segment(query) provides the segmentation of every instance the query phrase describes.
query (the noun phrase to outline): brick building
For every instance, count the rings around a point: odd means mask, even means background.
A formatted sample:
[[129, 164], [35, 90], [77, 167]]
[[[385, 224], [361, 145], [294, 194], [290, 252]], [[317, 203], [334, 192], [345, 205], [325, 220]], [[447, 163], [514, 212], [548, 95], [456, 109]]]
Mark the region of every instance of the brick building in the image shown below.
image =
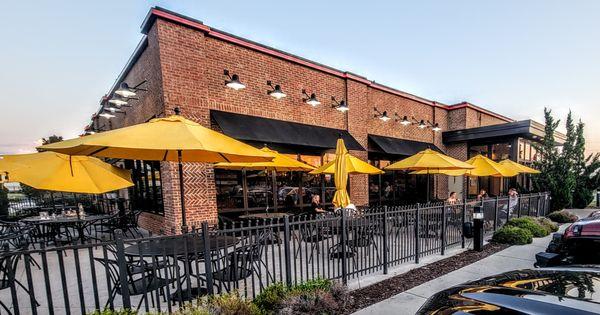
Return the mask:
[[[466, 102], [453, 105], [439, 103], [370, 81], [365, 77], [336, 69], [214, 29], [196, 20], [159, 8], [152, 8], [142, 24], [143, 38], [88, 127], [97, 131], [145, 122], [154, 117], [170, 115], [177, 106], [184, 116], [243, 141], [258, 146], [265, 144], [284, 153], [291, 154], [313, 165], [322, 163], [332, 156], [337, 135], [343, 135], [353, 154], [380, 167], [430, 146], [464, 161], [472, 154], [483, 152], [496, 159], [509, 158], [523, 162], [536, 158], [529, 143], [543, 137], [543, 127], [531, 121], [516, 122], [511, 119]], [[305, 174], [266, 174], [216, 170], [209, 164], [189, 163], [184, 165], [187, 217], [190, 226], [205, 220], [215, 220], [218, 214], [228, 215], [273, 207], [296, 207], [302, 209], [306, 194], [320, 194], [327, 203], [333, 180], [329, 177], [310, 178]], [[147, 210], [142, 217], [142, 226], [152, 229], [178, 227], [181, 222], [176, 164], [165, 162], [126, 161], [125, 166], [133, 170], [137, 186], [128, 193], [134, 204]], [[363, 175], [351, 175], [349, 183], [350, 197], [355, 204], [413, 201], [423, 197], [424, 185], [423, 176], [387, 173], [380, 178]], [[108, 118], [98, 115], [107, 111], [115, 91], [123, 81], [131, 86], [144, 82], [142, 91], [113, 117]], [[445, 198], [450, 190], [463, 192], [463, 179], [433, 176], [431, 197]], [[469, 185], [469, 193], [482, 185], [497, 194], [503, 190], [499, 181], [492, 180], [482, 183], [477, 180]], [[223, 74], [225, 69], [239, 77], [245, 88], [239, 90], [228, 88], [224, 83], [231, 78]], [[277, 99], [268, 94], [278, 84], [287, 97]], [[312, 92], [321, 103], [317, 106], [307, 105], [306, 100]], [[344, 101], [350, 110], [343, 112], [332, 106]], [[384, 112], [391, 118], [388, 122], [379, 119]], [[413, 123], [409, 125], [400, 124], [404, 116]], [[273, 177], [276, 187], [263, 190], [258, 188], [273, 185]]]

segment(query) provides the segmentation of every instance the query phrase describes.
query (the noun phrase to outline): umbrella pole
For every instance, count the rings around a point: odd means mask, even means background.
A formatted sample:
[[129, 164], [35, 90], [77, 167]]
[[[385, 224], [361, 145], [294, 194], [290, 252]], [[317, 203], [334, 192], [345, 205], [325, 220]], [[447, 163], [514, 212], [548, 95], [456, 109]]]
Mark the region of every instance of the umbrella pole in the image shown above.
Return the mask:
[[426, 192], [427, 190], [427, 194], [426, 198], [428, 204], [429, 202], [430, 188], [429, 184], [430, 186], [430, 178], [429, 169], [427, 169], [427, 187]]
[[187, 231], [186, 222], [186, 211], [185, 207], [184, 188], [183, 172], [182, 163], [182, 154], [181, 150], [177, 150], [178, 156], [178, 170], [179, 174], [180, 194], [181, 207], [182, 221], [182, 225], [181, 227], [183, 232]]

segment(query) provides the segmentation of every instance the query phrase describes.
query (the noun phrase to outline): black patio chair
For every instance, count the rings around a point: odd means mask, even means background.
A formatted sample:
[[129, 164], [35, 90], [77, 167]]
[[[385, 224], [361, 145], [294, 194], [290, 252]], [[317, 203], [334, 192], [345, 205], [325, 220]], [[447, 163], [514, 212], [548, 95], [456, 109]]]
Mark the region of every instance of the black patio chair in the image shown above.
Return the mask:
[[[139, 309], [142, 303], [146, 300], [148, 295], [150, 295], [152, 307], [156, 306], [153, 291], [161, 291], [158, 293], [163, 293], [163, 289], [172, 283], [176, 281], [176, 279], [167, 279], [159, 277], [151, 271], [146, 269], [145, 266], [141, 265], [132, 267], [132, 266], [128, 264], [127, 273], [127, 290], [130, 296], [137, 296], [142, 295], [136, 309]], [[111, 292], [109, 292], [109, 298], [105, 306], [105, 308], [112, 303], [117, 294], [121, 294], [122, 290], [119, 265], [117, 261], [113, 259], [98, 258], [94, 258], [94, 260], [102, 264], [108, 271], [108, 275], [111, 286]]]
[[[249, 277], [254, 273], [254, 264], [257, 257], [260, 257], [260, 252], [261, 248], [260, 244], [254, 243], [237, 248], [226, 256], [222, 264], [221, 263], [222, 268], [213, 272], [213, 280], [217, 281], [223, 284], [229, 292], [230, 284]], [[218, 261], [213, 261], [213, 266], [215, 269], [219, 268]]]
[[[319, 255], [320, 253], [320, 248], [319, 243], [329, 238], [333, 237], [333, 233], [330, 233], [329, 227], [320, 227], [312, 225], [306, 225], [300, 227], [298, 236], [300, 241], [305, 243], [310, 244], [310, 249], [309, 264], [312, 260], [314, 255], [315, 248], [316, 250], [316, 254]], [[301, 250], [301, 246], [300, 243], [294, 255], [294, 258], [297, 258]]]

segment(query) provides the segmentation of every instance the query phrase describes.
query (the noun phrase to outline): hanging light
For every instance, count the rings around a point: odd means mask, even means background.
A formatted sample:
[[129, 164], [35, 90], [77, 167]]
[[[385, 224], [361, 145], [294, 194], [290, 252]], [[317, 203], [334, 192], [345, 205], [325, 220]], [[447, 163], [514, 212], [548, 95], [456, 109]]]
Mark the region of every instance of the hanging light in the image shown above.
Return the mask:
[[224, 75], [228, 77], [228, 80], [225, 81], [225, 85], [228, 87], [233, 89], [237, 91], [238, 90], [244, 89], [246, 86], [239, 80], [239, 76], [236, 74], [230, 75], [229, 70], [224, 70]]
[[282, 90], [280, 86], [281, 85], [275, 85], [273, 86], [271, 81], [267, 81], [267, 85], [271, 87], [274, 90], [268, 90], [267, 93], [271, 96], [278, 100], [283, 98], [287, 96]]
[[115, 92], [115, 94], [125, 98], [128, 98], [136, 96], [135, 89], [130, 88], [128, 84], [124, 82], [123, 81], [120, 85], [120, 86]]
[[114, 106], [110, 105], [111, 106], [105, 107], [105, 109], [110, 111], [114, 113], [115, 112], [119, 109], [118, 108]]
[[434, 132], [438, 132], [441, 131], [441, 128], [440, 128], [438, 123], [434, 123], [436, 124], [433, 124], [432, 129]]
[[332, 100], [334, 103], [332, 106], [332, 107], [341, 112], [346, 112], [350, 109], [349, 108], [347, 104], [344, 100], [342, 100], [339, 102], [336, 100], [334, 96], [332, 96]]
[[303, 88], [302, 93], [305, 97], [303, 100], [305, 103], [314, 107], [315, 107], [321, 104], [320, 100], [319, 102], [318, 100], [315, 93], [312, 93], [310, 96], [307, 94], [305, 88], [304, 90]]
[[418, 125], [418, 128], [423, 129], [427, 128], [427, 124], [425, 124], [424, 120], [421, 120]]

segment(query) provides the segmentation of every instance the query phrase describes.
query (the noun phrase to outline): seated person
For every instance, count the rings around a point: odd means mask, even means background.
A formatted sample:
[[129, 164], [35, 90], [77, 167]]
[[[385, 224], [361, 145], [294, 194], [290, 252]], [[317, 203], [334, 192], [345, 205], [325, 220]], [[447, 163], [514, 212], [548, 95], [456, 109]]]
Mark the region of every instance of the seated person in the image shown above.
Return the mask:
[[312, 196], [311, 204], [309, 212], [309, 214], [313, 214], [313, 215], [325, 213], [326, 212], [322, 207], [321, 203], [320, 202], [320, 196], [316, 194]]

